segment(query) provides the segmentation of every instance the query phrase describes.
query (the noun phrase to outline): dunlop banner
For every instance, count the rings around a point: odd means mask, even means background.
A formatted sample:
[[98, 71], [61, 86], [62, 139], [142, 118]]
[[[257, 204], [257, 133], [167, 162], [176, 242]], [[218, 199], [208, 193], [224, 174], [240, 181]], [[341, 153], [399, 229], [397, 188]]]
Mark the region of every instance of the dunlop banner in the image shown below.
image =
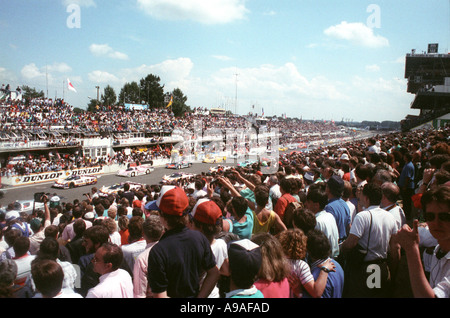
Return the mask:
[[17, 176], [12, 178], [12, 186], [17, 186], [38, 183], [55, 181], [61, 178], [65, 178], [71, 175], [95, 175], [104, 173], [103, 167], [91, 167], [87, 168], [83, 168], [70, 170], [50, 172], [41, 173], [37, 174], [33, 174], [22, 176]]

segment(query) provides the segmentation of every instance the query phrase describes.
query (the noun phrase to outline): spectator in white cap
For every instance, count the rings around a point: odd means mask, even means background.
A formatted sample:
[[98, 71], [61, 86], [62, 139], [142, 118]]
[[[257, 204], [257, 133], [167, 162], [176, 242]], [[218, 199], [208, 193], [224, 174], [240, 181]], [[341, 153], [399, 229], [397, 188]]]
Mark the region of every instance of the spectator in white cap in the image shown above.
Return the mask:
[[22, 235], [28, 237], [32, 235], [33, 233], [28, 223], [23, 221], [18, 211], [10, 211], [6, 213], [5, 219], [7, 223], [8, 226], [12, 228], [16, 228], [21, 231]]
[[[188, 221], [187, 216], [189, 200], [183, 189], [175, 186], [163, 186], [159, 198], [150, 205], [150, 210], [160, 210], [160, 219], [166, 231], [157, 244], [150, 250], [148, 261], [148, 282], [155, 298], [179, 298], [194, 297], [205, 298], [210, 295], [220, 276], [209, 241], [202, 233], [190, 229], [186, 226]], [[206, 272], [206, 277], [200, 287], [201, 273]]]
[[257, 276], [261, 267], [262, 261], [261, 247], [248, 239], [242, 239], [231, 243], [228, 250], [231, 277], [230, 284], [230, 292], [226, 294], [226, 298], [264, 298], [264, 296], [260, 290], [258, 290], [254, 284], [257, 279]]

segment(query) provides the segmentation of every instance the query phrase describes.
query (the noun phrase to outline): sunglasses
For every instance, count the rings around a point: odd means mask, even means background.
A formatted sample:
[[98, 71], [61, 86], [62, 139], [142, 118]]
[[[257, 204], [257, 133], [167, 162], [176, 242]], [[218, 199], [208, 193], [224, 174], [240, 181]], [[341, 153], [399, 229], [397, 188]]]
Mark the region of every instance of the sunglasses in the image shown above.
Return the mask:
[[450, 214], [449, 212], [443, 213], [434, 214], [436, 213], [427, 212], [429, 213], [425, 213], [424, 215], [426, 222], [430, 222], [435, 220], [437, 216], [440, 221], [446, 222], [450, 222]]

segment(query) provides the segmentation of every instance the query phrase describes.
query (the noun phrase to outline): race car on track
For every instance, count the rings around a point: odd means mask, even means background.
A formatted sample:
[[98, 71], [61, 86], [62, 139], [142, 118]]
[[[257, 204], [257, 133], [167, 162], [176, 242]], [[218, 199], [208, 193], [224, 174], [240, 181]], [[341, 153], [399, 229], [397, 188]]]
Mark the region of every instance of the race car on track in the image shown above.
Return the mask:
[[227, 160], [225, 156], [207, 156], [209, 157], [205, 157], [205, 160], [204, 158], [203, 163], [221, 163]]
[[122, 190], [123, 191], [125, 183], [128, 183], [130, 186], [130, 190], [135, 190], [139, 189], [144, 186], [144, 184], [135, 182], [120, 182], [122, 183], [118, 183], [111, 186], [104, 186], [99, 189], [99, 196], [105, 197], [109, 195], [110, 194], [115, 194]]
[[173, 182], [185, 179], [190, 179], [190, 178], [195, 176], [194, 174], [188, 173], [178, 172], [168, 175], [164, 175], [162, 178], [162, 183], [164, 183], [164, 184]]
[[54, 183], [52, 187], [57, 188], [66, 189], [78, 187], [83, 186], [96, 184], [98, 180], [96, 176], [90, 175], [71, 175], [70, 177], [64, 178], [59, 179]]
[[132, 177], [138, 176], [141, 175], [145, 175], [149, 174], [154, 171], [154, 167], [147, 165], [139, 165], [141, 166], [128, 167], [130, 168], [119, 170], [116, 174], [117, 176]]
[[40, 202], [36, 202], [33, 200], [18, 200], [13, 203], [13, 210], [5, 211], [7, 210], [1, 211], [6, 214], [8, 212], [14, 212], [32, 214], [34, 208], [34, 210], [36, 210], [41, 209], [39, 210], [44, 210], [44, 203]]
[[192, 163], [187, 161], [177, 161], [179, 162], [168, 163], [166, 164], [166, 168], [171, 169], [175, 169], [188, 168], [192, 166]]
[[255, 163], [259, 161], [255, 160], [251, 160], [249, 159], [242, 162], [239, 162], [238, 165], [238, 167], [244, 167], [242, 168], [249, 166], [250, 166]]

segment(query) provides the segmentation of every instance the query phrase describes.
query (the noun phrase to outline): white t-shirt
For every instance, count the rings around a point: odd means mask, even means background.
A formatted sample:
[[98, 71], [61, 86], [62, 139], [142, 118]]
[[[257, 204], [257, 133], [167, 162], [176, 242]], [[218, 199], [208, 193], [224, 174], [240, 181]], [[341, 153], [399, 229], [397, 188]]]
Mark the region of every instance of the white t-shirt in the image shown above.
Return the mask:
[[[211, 245], [211, 249], [215, 257], [217, 267], [220, 269], [222, 266], [224, 262], [228, 257], [228, 251], [226, 242], [222, 239], [216, 239]], [[211, 293], [208, 297], [209, 298], [218, 298], [220, 297], [219, 290], [218, 286], [216, 285]], [[202, 284], [205, 277], [205, 275], [201, 280], [201, 284]]]
[[86, 298], [133, 298], [133, 286], [132, 279], [130, 275], [126, 270], [118, 269], [110, 273], [105, 274], [101, 276], [99, 284], [89, 290]]
[[368, 261], [378, 259], [386, 259], [389, 248], [389, 244], [391, 236], [397, 233], [399, 229], [395, 218], [385, 210], [376, 206], [370, 206], [369, 208], [356, 214], [354, 221], [350, 230], [350, 234], [356, 235], [359, 239], [358, 244], [366, 250], [368, 244], [370, 223], [371, 219], [370, 214], [372, 214], [372, 228], [370, 232], [370, 241], [368, 254], [365, 258], [365, 261]]
[[430, 265], [431, 269], [430, 274], [430, 285], [435, 293], [436, 297], [441, 298], [450, 298], [450, 252], [449, 252], [441, 258], [439, 260], [436, 256], [437, 251], [439, 251], [439, 244], [435, 249]]
[[345, 201], [348, 206], [350, 210], [351, 221], [352, 223], [357, 212], [356, 206], [349, 200]]
[[119, 232], [115, 231], [114, 233], [110, 234], [110, 242], [119, 246], [121, 246], [121, 237]]
[[328, 239], [330, 243], [332, 252], [332, 257], [337, 257], [339, 254], [339, 233], [336, 222], [334, 217], [331, 213], [324, 211], [319, 212], [315, 215], [316, 217], [316, 226], [315, 228], [323, 232]]
[[140, 240], [126, 245], [121, 245], [121, 247], [123, 254], [124, 261], [128, 268], [127, 269], [131, 272], [133, 271], [136, 258], [138, 257], [138, 255], [144, 251], [147, 245], [146, 241], [143, 239]]

